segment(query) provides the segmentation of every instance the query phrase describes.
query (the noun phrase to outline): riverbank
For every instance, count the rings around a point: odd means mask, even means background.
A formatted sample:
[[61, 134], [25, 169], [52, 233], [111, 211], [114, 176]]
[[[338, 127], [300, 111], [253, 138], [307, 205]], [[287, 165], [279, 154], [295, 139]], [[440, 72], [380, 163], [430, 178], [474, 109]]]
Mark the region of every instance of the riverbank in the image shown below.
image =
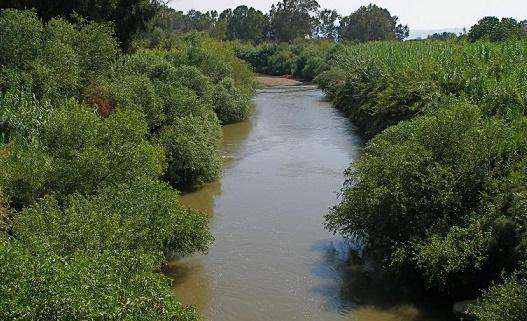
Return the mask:
[[257, 75], [256, 75], [255, 79], [260, 86], [265, 87], [271, 87], [292, 86], [296, 86], [304, 84], [303, 82], [298, 80], [289, 78], [285, 76], [272, 76], [260, 74], [259, 74]]

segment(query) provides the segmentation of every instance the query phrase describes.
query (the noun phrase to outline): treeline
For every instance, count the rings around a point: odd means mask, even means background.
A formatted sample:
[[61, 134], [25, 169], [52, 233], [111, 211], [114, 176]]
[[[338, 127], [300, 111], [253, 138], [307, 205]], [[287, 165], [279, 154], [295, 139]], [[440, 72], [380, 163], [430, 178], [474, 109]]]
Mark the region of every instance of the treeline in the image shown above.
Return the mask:
[[436, 33], [428, 36], [428, 39], [435, 40], [450, 40], [458, 38], [467, 39], [471, 41], [485, 40], [494, 42], [498, 41], [515, 40], [527, 38], [527, 20], [521, 21], [511, 18], [502, 18], [501, 20], [496, 17], [490, 16], [482, 19], [475, 25], [470, 30], [468, 33], [465, 32], [460, 35], [450, 32]]
[[0, 276], [0, 320], [197, 320], [194, 309], [181, 306], [173, 296], [169, 279], [160, 272], [168, 257], [206, 250], [212, 239], [207, 227], [207, 216], [180, 205], [177, 188], [197, 185], [215, 179], [220, 172], [222, 160], [219, 150], [222, 124], [238, 121], [248, 116], [252, 91], [252, 73], [247, 64], [235, 57], [233, 48], [201, 34], [190, 34], [181, 38], [168, 50], [141, 49], [131, 55], [122, 52], [112, 24], [76, 18], [76, 24], [57, 17], [42, 22], [36, 11], [22, 11], [7, 9], [0, 12]]
[[[527, 40], [518, 39], [513, 32], [502, 41], [484, 35], [483, 41], [471, 42], [464, 38], [442, 41], [379, 42], [354, 45], [330, 42], [311, 41], [290, 45], [282, 44], [244, 45], [237, 48], [239, 56], [251, 63], [258, 71], [277, 74], [290, 74], [315, 81], [327, 94], [328, 98], [371, 138], [360, 160], [349, 168], [341, 202], [326, 217], [327, 227], [363, 245], [364, 255], [378, 263], [389, 276], [425, 285], [431, 291], [457, 301], [478, 298], [470, 309], [477, 319], [483, 321], [519, 321], [527, 318], [527, 77]], [[488, 18], [483, 20], [470, 31], [476, 33]]]
[[409, 28], [398, 23], [398, 17], [391, 15], [389, 11], [374, 5], [363, 6], [355, 12], [347, 16], [341, 16], [336, 10], [322, 9], [318, 2], [314, 0], [283, 0], [272, 6], [268, 13], [264, 13], [251, 7], [243, 5], [233, 9], [228, 9], [220, 13], [216, 11], [209, 11], [204, 13], [194, 10], [184, 13], [165, 6], [160, 11], [147, 25], [148, 32], [141, 37], [157, 45], [165, 41], [173, 33], [185, 33], [191, 31], [205, 31], [215, 38], [222, 40], [238, 40], [255, 43], [270, 42], [289, 42], [300, 39], [315, 39], [348, 40], [361, 42], [377, 40], [401, 40], [409, 37]]
[[[195, 31], [203, 31], [220, 40], [237, 40], [255, 44], [270, 43], [289, 43], [300, 40], [310, 39], [349, 42], [359, 42], [397, 40], [405, 40], [409, 35], [409, 27], [398, 23], [399, 18], [391, 14], [388, 10], [373, 4], [361, 7], [356, 11], [348, 15], [343, 15], [335, 10], [324, 9], [314, 0], [282, 0], [271, 7], [269, 13], [264, 13], [254, 8], [243, 5], [232, 9], [227, 9], [220, 13], [216, 11], [201, 12], [196, 10], [191, 10], [186, 13], [161, 5], [159, 12], [146, 25], [147, 32], [140, 33], [138, 37], [155, 45], [162, 45], [174, 35]], [[428, 36], [428, 39], [439, 40], [448, 40], [457, 39], [474, 41], [481, 40], [498, 41], [527, 38], [527, 20], [519, 21], [512, 18], [485, 17], [467, 32], [458, 35], [450, 32], [438, 33]]]

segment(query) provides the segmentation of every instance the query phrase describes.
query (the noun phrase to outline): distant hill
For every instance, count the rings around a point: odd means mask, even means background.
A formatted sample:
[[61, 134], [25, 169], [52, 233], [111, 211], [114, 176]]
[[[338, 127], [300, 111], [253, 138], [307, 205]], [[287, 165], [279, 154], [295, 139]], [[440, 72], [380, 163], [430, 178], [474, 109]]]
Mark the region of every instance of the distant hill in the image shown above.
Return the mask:
[[425, 39], [430, 35], [434, 34], [435, 33], [452, 32], [458, 34], [462, 33], [463, 32], [463, 28], [446, 28], [444, 29], [431, 29], [425, 30], [427, 29], [422, 29], [410, 30], [410, 35], [408, 39]]

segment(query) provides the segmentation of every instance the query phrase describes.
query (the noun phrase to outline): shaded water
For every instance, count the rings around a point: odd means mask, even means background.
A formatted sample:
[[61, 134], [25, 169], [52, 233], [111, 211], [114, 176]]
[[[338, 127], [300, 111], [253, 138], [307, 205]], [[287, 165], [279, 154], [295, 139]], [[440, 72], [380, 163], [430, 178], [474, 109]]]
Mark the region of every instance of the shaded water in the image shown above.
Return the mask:
[[400, 302], [397, 291], [388, 290], [382, 285], [375, 285], [363, 269], [346, 263], [349, 246], [341, 238], [333, 236], [323, 228], [323, 216], [331, 205], [337, 204], [337, 194], [343, 182], [343, 172], [359, 154], [362, 143], [350, 122], [324, 101], [322, 93], [313, 86], [264, 89], [255, 98], [255, 111], [250, 121], [224, 127], [224, 153], [227, 160], [221, 181], [210, 184], [195, 192], [182, 196], [185, 205], [208, 212], [211, 217], [211, 227], [216, 239], [208, 255], [191, 257], [170, 264], [170, 271], [174, 278], [174, 291], [183, 304], [196, 306], [206, 321], [267, 321], [294, 320], [421, 321], [444, 320], [429, 315], [413, 305]]

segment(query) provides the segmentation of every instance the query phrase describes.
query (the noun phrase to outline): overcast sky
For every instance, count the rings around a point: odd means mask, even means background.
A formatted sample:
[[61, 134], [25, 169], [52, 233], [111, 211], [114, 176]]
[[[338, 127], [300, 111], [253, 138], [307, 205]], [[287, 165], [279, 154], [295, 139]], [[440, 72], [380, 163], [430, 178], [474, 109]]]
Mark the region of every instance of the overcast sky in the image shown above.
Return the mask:
[[[474, 24], [482, 17], [491, 15], [501, 17], [513, 17], [519, 20], [527, 20], [527, 0], [377, 0], [366, 1], [358, 0], [318, 0], [323, 8], [337, 9], [342, 14], [348, 14], [354, 11], [362, 5], [374, 3], [390, 10], [392, 14], [399, 16], [402, 23], [407, 24], [413, 29], [436, 29], [469, 27]], [[175, 8], [184, 11], [192, 9], [203, 11], [214, 10], [221, 11], [227, 8], [233, 8], [240, 5], [252, 6], [267, 13], [272, 3], [279, 2], [276, 0], [172, 0], [170, 5]]]

